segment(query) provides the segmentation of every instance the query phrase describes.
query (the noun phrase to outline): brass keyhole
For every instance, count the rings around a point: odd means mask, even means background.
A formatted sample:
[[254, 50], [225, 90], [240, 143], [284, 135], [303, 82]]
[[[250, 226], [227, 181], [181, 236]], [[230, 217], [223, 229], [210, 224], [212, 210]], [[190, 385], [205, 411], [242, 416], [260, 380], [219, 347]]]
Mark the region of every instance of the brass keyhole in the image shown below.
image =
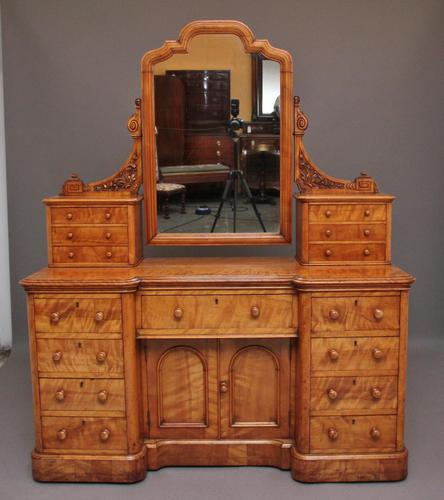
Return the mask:
[[219, 302], [218, 298], [215, 298], [215, 304], [217, 305]]

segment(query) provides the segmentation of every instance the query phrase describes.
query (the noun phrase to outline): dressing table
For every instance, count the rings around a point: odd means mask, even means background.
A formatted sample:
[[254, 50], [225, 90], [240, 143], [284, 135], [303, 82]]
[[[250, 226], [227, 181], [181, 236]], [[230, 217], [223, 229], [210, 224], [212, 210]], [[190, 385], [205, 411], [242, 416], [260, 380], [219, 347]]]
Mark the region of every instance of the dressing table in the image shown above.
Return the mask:
[[[407, 343], [408, 291], [415, 278], [391, 264], [391, 208], [394, 197], [379, 193], [375, 180], [363, 172], [354, 180], [340, 180], [322, 171], [311, 160], [302, 141], [309, 123], [293, 93], [292, 59], [289, 53], [254, 37], [248, 26], [236, 21], [195, 21], [184, 27], [177, 39], [145, 54], [141, 61], [142, 93], [127, 127], [133, 139], [133, 150], [117, 172], [104, 180], [86, 183], [74, 174], [65, 182], [60, 195], [44, 199], [47, 212], [48, 266], [22, 280], [27, 296], [36, 439], [32, 459], [33, 476], [38, 481], [135, 482], [163, 466], [272, 466], [291, 471], [293, 479], [304, 482], [387, 481], [403, 479], [407, 473], [407, 450], [404, 443], [404, 412]], [[223, 165], [242, 179], [245, 158], [236, 158], [236, 141], [248, 141], [248, 124], [279, 146], [279, 174], [273, 190], [275, 205], [254, 205], [246, 196], [257, 187], [235, 183], [214, 233], [208, 231], [226, 187], [223, 178], [207, 183], [201, 171]], [[150, 245], [277, 245], [290, 243], [294, 218], [296, 226], [296, 257], [143, 258], [143, 241]], [[229, 71], [230, 79], [188, 79], [186, 96], [192, 94], [192, 101], [178, 105], [177, 92], [162, 92], [163, 106], [177, 117], [162, 128], [156, 120], [155, 78], [178, 72]], [[199, 169], [200, 180], [181, 178], [187, 190], [185, 215], [172, 200], [168, 222], [163, 219], [156, 194], [159, 172], [164, 166], [187, 167], [189, 176]], [[266, 73], [265, 65], [259, 72], [256, 65], [264, 61], [277, 63], [277, 95], [258, 76]], [[227, 143], [231, 154], [206, 153], [205, 145], [216, 129], [223, 137], [217, 147]], [[196, 145], [192, 155], [184, 155], [180, 137], [191, 137]], [[279, 95], [279, 114], [266, 113], [265, 97], [274, 102]], [[232, 98], [240, 101], [239, 118], [229, 112]], [[233, 232], [231, 223], [237, 209], [241, 231]], [[293, 181], [298, 185], [295, 218], [292, 197]], [[211, 213], [196, 216], [194, 209], [204, 204]], [[159, 149], [171, 153], [167, 166]], [[254, 206], [266, 227], [261, 232]], [[193, 120], [184, 111], [191, 102]]]

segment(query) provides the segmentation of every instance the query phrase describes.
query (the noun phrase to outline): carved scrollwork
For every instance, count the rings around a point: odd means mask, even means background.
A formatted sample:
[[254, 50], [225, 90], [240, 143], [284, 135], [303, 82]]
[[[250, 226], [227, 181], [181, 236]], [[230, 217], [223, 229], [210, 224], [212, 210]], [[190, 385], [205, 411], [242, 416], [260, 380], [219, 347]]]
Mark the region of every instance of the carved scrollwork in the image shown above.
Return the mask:
[[93, 185], [93, 191], [97, 192], [110, 191], [129, 191], [134, 194], [138, 192], [139, 187], [137, 171], [137, 163], [129, 163], [123, 168], [113, 177], [107, 181], [97, 184]]
[[294, 100], [295, 112], [295, 135], [303, 135], [309, 124], [307, 116], [304, 114], [300, 108], [300, 98], [299, 96], [295, 96]]

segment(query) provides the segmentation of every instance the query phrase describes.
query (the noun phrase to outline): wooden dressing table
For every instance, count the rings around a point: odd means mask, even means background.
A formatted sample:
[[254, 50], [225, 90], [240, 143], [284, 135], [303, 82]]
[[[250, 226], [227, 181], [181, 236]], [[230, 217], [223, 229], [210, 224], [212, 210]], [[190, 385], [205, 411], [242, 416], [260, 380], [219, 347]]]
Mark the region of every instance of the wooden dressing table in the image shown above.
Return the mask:
[[[36, 438], [32, 459], [34, 479], [43, 481], [130, 482], [142, 480], [148, 471], [174, 465], [267, 465], [290, 470], [294, 480], [307, 482], [403, 480], [407, 473], [407, 451], [404, 444], [404, 411], [407, 341], [408, 293], [414, 277], [390, 264], [391, 196], [379, 194], [374, 180], [365, 174], [350, 182], [323, 173], [309, 158], [301, 141], [309, 123], [297, 99], [292, 103], [292, 71], [290, 54], [254, 38], [248, 27], [236, 21], [195, 21], [184, 28], [178, 40], [146, 54], [142, 61], [142, 97], [127, 125], [134, 140], [133, 150], [118, 172], [106, 179], [86, 184], [75, 175], [65, 182], [60, 196], [44, 199], [47, 209], [49, 266], [21, 280], [27, 294]], [[167, 234], [158, 232], [155, 187], [155, 146], [153, 102], [153, 65], [176, 54], [190, 53], [194, 37], [204, 36], [236, 36], [247, 53], [258, 53], [281, 64], [280, 202], [280, 230], [276, 233]], [[295, 137], [295, 179], [300, 192], [296, 205], [297, 257], [142, 258], [141, 210], [145, 207], [149, 244], [287, 244], [291, 238], [291, 134]], [[145, 200], [138, 194], [143, 172]]]

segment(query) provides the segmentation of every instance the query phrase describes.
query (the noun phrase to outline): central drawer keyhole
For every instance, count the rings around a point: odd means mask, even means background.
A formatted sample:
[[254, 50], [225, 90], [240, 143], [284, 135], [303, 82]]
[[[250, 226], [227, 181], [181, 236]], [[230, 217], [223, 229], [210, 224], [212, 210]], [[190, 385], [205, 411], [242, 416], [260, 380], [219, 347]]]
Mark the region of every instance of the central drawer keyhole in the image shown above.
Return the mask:
[[215, 304], [217, 305], [219, 302], [218, 298], [215, 298]]

